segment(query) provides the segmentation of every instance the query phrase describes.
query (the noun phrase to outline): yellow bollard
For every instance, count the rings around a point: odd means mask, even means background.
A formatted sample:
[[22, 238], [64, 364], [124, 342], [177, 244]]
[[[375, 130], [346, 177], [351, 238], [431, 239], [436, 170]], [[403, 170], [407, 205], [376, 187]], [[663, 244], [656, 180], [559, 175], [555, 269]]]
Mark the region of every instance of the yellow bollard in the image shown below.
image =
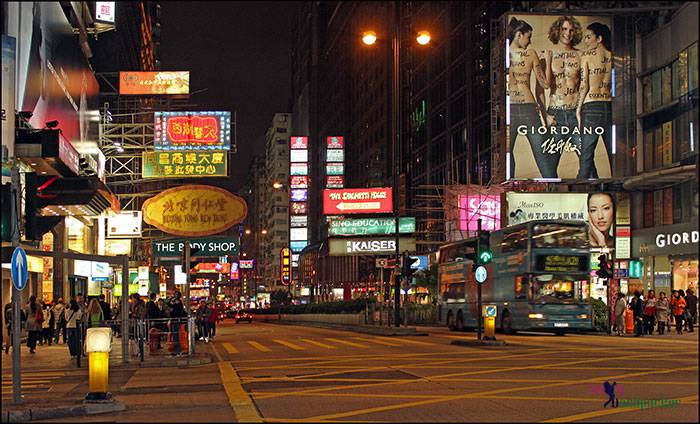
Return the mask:
[[90, 391], [86, 397], [86, 401], [110, 401], [111, 395], [108, 391], [109, 365], [109, 354], [111, 350], [111, 328], [107, 327], [99, 327], [87, 329], [86, 346], [89, 362], [89, 387]]
[[485, 317], [484, 337], [488, 339], [495, 339], [495, 317]]
[[88, 354], [89, 356], [89, 390], [93, 393], [106, 393], [108, 390], [109, 366], [109, 352], [92, 352]]

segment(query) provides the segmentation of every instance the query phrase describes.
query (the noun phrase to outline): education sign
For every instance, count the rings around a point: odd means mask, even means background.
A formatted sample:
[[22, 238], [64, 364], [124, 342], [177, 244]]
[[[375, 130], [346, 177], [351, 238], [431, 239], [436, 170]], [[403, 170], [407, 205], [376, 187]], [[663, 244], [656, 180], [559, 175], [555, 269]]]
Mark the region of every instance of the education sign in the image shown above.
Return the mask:
[[[344, 236], [367, 235], [374, 235], [372, 234], [383, 235], [394, 234], [396, 229], [395, 224], [396, 222], [394, 218], [362, 218], [358, 219], [334, 219], [329, 222], [329, 236]], [[415, 232], [416, 226], [416, 221], [414, 217], [401, 217], [399, 220], [399, 233], [411, 233]]]
[[227, 177], [227, 151], [160, 151], [158, 152], [142, 152], [142, 178], [179, 178], [202, 177]]
[[221, 188], [207, 185], [186, 185], [166, 190], [147, 200], [142, 207], [144, 221], [169, 234], [192, 237], [212, 235], [219, 233], [244, 220], [247, 214], [247, 205], [243, 199]]
[[388, 213], [392, 212], [393, 205], [392, 200], [392, 188], [386, 188], [343, 189], [323, 189], [323, 211], [324, 215], [361, 214], [368, 213]]
[[[239, 250], [239, 242], [238, 238], [232, 237], [206, 237], [208, 238], [189, 239], [190, 249], [199, 249], [194, 253], [190, 255], [193, 257], [210, 257], [233, 256], [238, 254]], [[183, 253], [186, 239], [172, 239], [170, 240], [164, 240], [152, 241], [152, 255], [155, 257], [181, 257]]]
[[[330, 256], [367, 255], [387, 255], [396, 253], [396, 246], [394, 237], [384, 237], [380, 238], [355, 238], [329, 239], [329, 252]], [[412, 252], [416, 250], [416, 242], [415, 238], [401, 238], [399, 244], [399, 252], [407, 251]]]

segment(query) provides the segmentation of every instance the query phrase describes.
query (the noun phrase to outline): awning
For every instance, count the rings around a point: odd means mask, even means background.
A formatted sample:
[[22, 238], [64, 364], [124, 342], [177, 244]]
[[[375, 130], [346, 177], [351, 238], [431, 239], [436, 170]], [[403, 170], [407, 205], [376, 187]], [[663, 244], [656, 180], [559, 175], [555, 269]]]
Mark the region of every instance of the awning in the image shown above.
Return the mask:
[[80, 155], [73, 145], [56, 129], [26, 130], [22, 129], [17, 131], [17, 138], [15, 144], [15, 156], [36, 171], [38, 175], [50, 175], [70, 177], [78, 176], [80, 172]]
[[636, 190], [647, 191], [659, 189], [683, 182], [693, 178], [697, 175], [696, 168], [696, 164], [685, 165], [648, 172], [629, 178], [623, 184], [624, 190]]

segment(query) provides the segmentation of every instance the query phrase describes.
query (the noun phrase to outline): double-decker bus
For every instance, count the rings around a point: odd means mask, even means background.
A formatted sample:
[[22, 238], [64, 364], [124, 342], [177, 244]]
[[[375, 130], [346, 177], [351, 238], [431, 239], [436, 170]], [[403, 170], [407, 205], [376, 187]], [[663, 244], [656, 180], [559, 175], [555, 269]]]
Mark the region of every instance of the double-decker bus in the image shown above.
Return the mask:
[[[491, 233], [490, 244], [493, 254], [493, 261], [487, 266], [488, 278], [482, 285], [482, 304], [497, 304], [496, 327], [509, 334], [519, 330], [552, 331], [562, 336], [565, 332], [592, 330], [592, 306], [584, 298], [590, 286], [590, 255], [587, 224], [579, 221], [542, 220], [527, 222], [502, 229]], [[440, 322], [453, 330], [477, 327], [477, 284], [472, 269], [472, 262], [466, 259], [468, 239], [442, 246], [439, 251], [438, 277], [440, 290]]]

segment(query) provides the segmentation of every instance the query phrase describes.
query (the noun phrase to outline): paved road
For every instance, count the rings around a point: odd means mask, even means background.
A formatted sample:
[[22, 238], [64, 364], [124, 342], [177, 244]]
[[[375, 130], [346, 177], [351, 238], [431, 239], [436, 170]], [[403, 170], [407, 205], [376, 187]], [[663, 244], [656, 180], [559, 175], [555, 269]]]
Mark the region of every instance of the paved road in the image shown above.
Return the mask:
[[[504, 348], [472, 348], [450, 345], [453, 339], [475, 337], [470, 333], [453, 333], [439, 328], [429, 328], [429, 337], [390, 338], [308, 327], [255, 323], [227, 324], [220, 326], [214, 345], [227, 394], [236, 413], [270, 422], [283, 421], [370, 421], [374, 422], [541, 421], [563, 422], [610, 421], [698, 421], [698, 340], [696, 335], [639, 338], [572, 335], [562, 337], [546, 334], [527, 334], [505, 337], [509, 345]], [[622, 400], [647, 399], [679, 400], [680, 404], [665, 408], [641, 409], [634, 407], [603, 408], [608, 397], [603, 392], [604, 381], [616, 382], [617, 397]]]

